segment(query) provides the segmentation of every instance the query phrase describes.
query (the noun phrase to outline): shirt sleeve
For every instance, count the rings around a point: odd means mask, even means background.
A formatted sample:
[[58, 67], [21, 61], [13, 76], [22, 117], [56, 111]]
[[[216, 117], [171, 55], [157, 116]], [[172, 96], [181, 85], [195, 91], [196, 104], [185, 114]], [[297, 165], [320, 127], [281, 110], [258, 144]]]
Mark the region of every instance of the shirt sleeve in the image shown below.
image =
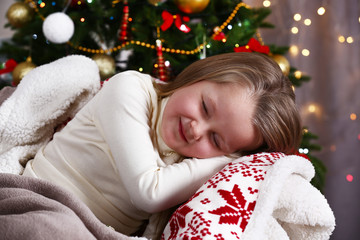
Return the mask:
[[116, 75], [107, 82], [97, 96], [97, 103], [95, 104], [94, 115], [95, 122], [108, 145], [115, 162], [120, 179], [123, 183], [134, 205], [141, 210], [152, 213], [161, 211], [186, 201], [205, 181], [222, 168], [230, 161], [229, 158], [223, 157], [208, 159], [187, 159], [179, 163], [165, 166], [159, 166], [160, 157], [158, 152], [154, 148], [150, 135], [151, 131], [149, 124], [153, 97], [154, 92], [150, 76], [131, 71], [127, 71]]

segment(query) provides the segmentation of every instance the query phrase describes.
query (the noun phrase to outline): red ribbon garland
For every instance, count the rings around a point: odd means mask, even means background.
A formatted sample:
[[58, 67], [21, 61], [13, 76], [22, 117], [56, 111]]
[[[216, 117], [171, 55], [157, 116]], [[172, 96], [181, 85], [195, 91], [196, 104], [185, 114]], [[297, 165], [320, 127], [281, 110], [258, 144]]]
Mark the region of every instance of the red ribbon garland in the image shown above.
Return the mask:
[[162, 13], [163, 23], [160, 27], [162, 31], [166, 31], [175, 21], [175, 26], [181, 31], [187, 33], [191, 31], [191, 29], [186, 25], [182, 21], [187, 22], [191, 19], [187, 16], [185, 16], [181, 17], [180, 14], [173, 15], [167, 11], [163, 11]]
[[255, 38], [251, 38], [248, 43], [247, 45], [239, 47], [235, 47], [234, 50], [236, 52], [257, 52], [267, 54], [269, 54], [270, 50], [268, 46], [264, 45], [261, 45], [259, 41], [258, 42]]
[[2, 69], [0, 69], [0, 74], [4, 74], [7, 73], [12, 72], [17, 65], [17, 63], [14, 59], [10, 59], [6, 61], [4, 65], [6, 66]]

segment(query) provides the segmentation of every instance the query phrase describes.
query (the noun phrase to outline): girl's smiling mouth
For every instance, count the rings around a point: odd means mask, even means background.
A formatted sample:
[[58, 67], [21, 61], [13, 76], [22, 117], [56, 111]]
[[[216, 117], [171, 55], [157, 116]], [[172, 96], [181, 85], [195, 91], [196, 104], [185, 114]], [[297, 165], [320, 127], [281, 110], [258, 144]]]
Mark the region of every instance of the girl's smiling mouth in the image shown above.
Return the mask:
[[182, 124], [181, 119], [180, 117], [179, 124], [179, 134], [184, 141], [187, 142], [188, 142], [184, 133], [184, 130]]

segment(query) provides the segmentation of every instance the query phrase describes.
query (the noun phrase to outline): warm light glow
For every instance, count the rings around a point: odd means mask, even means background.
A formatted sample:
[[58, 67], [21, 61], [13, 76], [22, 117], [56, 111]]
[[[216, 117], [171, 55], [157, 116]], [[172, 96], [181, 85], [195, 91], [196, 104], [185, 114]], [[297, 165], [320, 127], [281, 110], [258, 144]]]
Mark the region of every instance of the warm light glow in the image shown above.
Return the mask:
[[83, 17], [81, 18], [80, 19], [81, 22], [85, 22], [85, 18]]
[[299, 31], [297, 27], [293, 27], [292, 26], [291, 31], [293, 34], [297, 34]]
[[294, 72], [295, 77], [298, 79], [300, 79], [302, 76], [302, 72], [298, 70]]
[[293, 18], [294, 18], [295, 21], [300, 21], [301, 19], [301, 14], [297, 13], [296, 13]]
[[341, 35], [338, 37], [338, 41], [341, 43], [344, 43], [345, 41], [345, 37]]
[[360, 134], [358, 134], [358, 140], [360, 140]]
[[324, 15], [325, 13], [325, 8], [324, 7], [320, 7], [317, 11], [318, 15]]
[[263, 6], [266, 7], [270, 7], [271, 6], [271, 2], [268, 0], [264, 0], [263, 2]]
[[39, 8], [44, 8], [46, 4], [44, 3], [46, 2], [41, 2], [39, 6], [41, 7]]
[[353, 120], [353, 121], [357, 119], [357, 115], [355, 113], [351, 113], [353, 114], [350, 114], [350, 119]]
[[223, 38], [221, 41], [225, 43], [227, 41], [226, 38]]
[[353, 37], [349, 36], [349, 38], [348, 36], [346, 40], [347, 42], [348, 43], [353, 43], [354, 39], [353, 41]]
[[353, 176], [350, 174], [349, 173], [346, 177], [346, 179], [348, 182], [352, 182], [353, 180]]
[[158, 64], [155, 63], [154, 66], [156, 68], [158, 68]]
[[337, 151], [336, 150], [336, 145], [331, 145], [330, 147], [330, 151], [333, 152]]
[[308, 107], [308, 111], [311, 113], [314, 113], [316, 110], [316, 106], [314, 104], [310, 104]]
[[293, 56], [297, 56], [299, 53], [299, 49], [296, 45], [292, 45], [289, 49], [289, 53]]
[[80, 5], [83, 3], [80, 1], [78, 1], [77, 4]]
[[302, 51], [302, 55], [305, 56], [309, 56], [310, 55], [310, 51], [307, 49], [303, 49]]
[[305, 18], [304, 23], [306, 26], [310, 26], [311, 24], [311, 20], [310, 19], [306, 19]]
[[141, 66], [138, 70], [140, 71], [138, 72], [142, 72], [143, 70], [143, 68]]

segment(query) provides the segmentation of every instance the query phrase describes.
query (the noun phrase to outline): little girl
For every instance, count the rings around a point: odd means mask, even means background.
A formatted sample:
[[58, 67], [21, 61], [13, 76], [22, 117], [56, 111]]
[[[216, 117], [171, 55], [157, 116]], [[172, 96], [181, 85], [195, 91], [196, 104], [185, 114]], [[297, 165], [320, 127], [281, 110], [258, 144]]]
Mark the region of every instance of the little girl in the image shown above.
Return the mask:
[[294, 94], [289, 81], [282, 73], [278, 65], [269, 58], [261, 54], [251, 53], [230, 53], [207, 58], [194, 63], [184, 70], [174, 81], [167, 84], [160, 84], [150, 76], [133, 71], [127, 71], [116, 75], [106, 82], [98, 93], [46, 146], [39, 151], [33, 160], [29, 161], [24, 171], [24, 175], [45, 179], [64, 187], [79, 197], [104, 224], [114, 227], [117, 231], [129, 235], [137, 231], [144, 221], [148, 219], [151, 213], [162, 211], [186, 201], [205, 181], [222, 168], [234, 157], [260, 151], [282, 151], [289, 154], [298, 147], [301, 131], [300, 119], [294, 101]]

